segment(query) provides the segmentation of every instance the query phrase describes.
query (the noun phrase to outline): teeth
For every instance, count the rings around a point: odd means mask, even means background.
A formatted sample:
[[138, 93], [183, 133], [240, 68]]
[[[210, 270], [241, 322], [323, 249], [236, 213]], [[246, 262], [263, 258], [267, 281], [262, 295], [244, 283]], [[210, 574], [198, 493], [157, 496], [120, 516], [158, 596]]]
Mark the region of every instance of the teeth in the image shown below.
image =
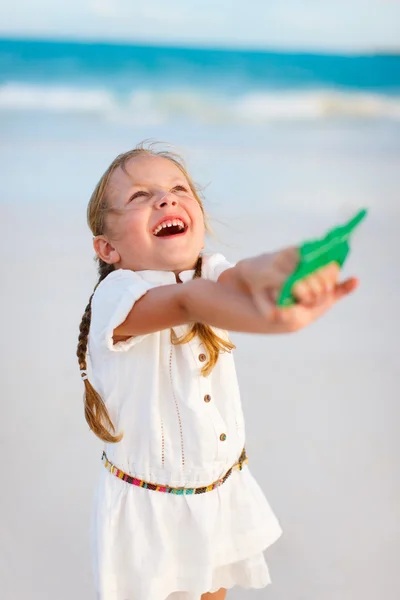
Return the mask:
[[174, 219], [172, 220], [168, 220], [157, 226], [157, 227], [153, 232], [154, 235], [157, 235], [161, 230], [161, 229], [173, 226], [179, 226], [181, 230], [182, 229], [186, 228], [185, 227], [184, 223], [179, 219]]

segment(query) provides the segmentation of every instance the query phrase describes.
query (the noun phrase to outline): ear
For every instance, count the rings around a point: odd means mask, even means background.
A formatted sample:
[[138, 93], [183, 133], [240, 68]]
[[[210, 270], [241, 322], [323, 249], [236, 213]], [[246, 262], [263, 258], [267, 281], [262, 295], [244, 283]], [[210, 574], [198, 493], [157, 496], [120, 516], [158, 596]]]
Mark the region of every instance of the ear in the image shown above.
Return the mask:
[[93, 242], [93, 246], [98, 257], [104, 261], [105, 263], [112, 264], [118, 263], [120, 260], [120, 256], [118, 252], [114, 247], [104, 235], [99, 235], [94, 238]]

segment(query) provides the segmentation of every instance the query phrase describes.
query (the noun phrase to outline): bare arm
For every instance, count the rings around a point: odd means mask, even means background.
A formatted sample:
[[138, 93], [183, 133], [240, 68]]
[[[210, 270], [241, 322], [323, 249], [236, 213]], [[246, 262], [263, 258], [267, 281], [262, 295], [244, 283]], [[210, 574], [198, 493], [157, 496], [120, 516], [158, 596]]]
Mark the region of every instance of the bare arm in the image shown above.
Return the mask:
[[286, 309], [277, 308], [276, 301], [279, 291], [290, 273], [295, 269], [298, 261], [298, 253], [296, 249], [290, 248], [273, 254], [246, 259], [221, 274], [217, 282], [203, 279], [196, 279], [184, 284], [163, 286], [151, 289], [135, 304], [124, 323], [114, 330], [114, 342], [136, 335], [140, 335], [194, 322], [199, 322], [230, 331], [252, 333], [287, 333], [297, 331], [308, 325], [323, 315], [342, 298], [352, 293], [357, 288], [358, 282], [354, 277], [338, 283], [339, 266], [335, 264], [331, 264], [297, 284], [294, 291], [298, 303]]
[[[114, 338], [116, 342], [123, 337], [151, 333], [176, 326], [196, 322], [205, 323], [212, 326], [230, 331], [254, 333], [277, 333], [289, 330], [260, 311], [249, 295], [233, 288], [209, 280], [197, 279], [186, 283], [162, 286], [151, 289], [135, 304], [124, 323], [117, 327], [114, 331]], [[271, 314], [275, 309], [271, 307]]]

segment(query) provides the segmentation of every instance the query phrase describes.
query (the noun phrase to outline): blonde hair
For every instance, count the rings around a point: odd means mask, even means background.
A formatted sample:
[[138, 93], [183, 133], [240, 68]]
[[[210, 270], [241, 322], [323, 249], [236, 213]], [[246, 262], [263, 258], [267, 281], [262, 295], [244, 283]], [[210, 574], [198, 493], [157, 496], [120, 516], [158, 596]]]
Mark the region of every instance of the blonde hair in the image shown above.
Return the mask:
[[[93, 387], [87, 377], [87, 362], [86, 358], [89, 332], [91, 319], [91, 304], [94, 293], [98, 285], [114, 270], [114, 266], [106, 263], [97, 256], [99, 278], [82, 317], [77, 349], [77, 355], [82, 378], [85, 386], [84, 401], [85, 418], [91, 430], [102, 440], [106, 442], [115, 443], [122, 439], [122, 433], [117, 434], [104, 402], [99, 394]], [[185, 167], [182, 158], [175, 154], [167, 151], [155, 151], [152, 143], [146, 148], [143, 143], [133, 149], [116, 157], [101, 178], [94, 190], [90, 199], [87, 210], [87, 218], [88, 224], [94, 236], [100, 235], [105, 232], [105, 217], [109, 208], [107, 202], [107, 192], [111, 176], [119, 167], [126, 172], [126, 164], [129, 160], [142, 155], [160, 156], [173, 162], [180, 170], [186, 179], [193, 194], [201, 209], [206, 228], [210, 232], [202, 201], [196, 188]], [[171, 329], [171, 343], [176, 344], [188, 343], [197, 335], [207, 351], [208, 359], [201, 371], [204, 377], [210, 374], [217, 361], [221, 351], [230, 352], [236, 347], [228, 340], [224, 340], [215, 333], [211, 327], [205, 324], [195, 323], [187, 334], [181, 338], [173, 338]], [[195, 269], [194, 278], [201, 277], [202, 265], [202, 257], [199, 256]]]

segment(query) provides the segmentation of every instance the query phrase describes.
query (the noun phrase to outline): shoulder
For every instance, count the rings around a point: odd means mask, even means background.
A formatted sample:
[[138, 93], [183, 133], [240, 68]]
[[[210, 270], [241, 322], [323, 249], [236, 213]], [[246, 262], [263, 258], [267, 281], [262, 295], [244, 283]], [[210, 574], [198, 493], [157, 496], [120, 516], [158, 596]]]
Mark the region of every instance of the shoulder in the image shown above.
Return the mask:
[[98, 286], [92, 298], [92, 310], [91, 317], [90, 334], [92, 342], [110, 350], [115, 350], [128, 349], [142, 339], [143, 335], [132, 338], [133, 342], [124, 345], [118, 344], [115, 345], [113, 339], [113, 333], [116, 328], [124, 322], [136, 302], [150, 290], [155, 285], [146, 281], [135, 272], [130, 270], [120, 269], [109, 274]]
[[212, 254], [203, 254], [202, 273], [202, 277], [213, 281], [217, 281], [220, 275], [226, 270], [230, 268], [234, 267], [234, 263], [229, 262], [222, 253], [216, 253]]
[[119, 297], [130, 295], [136, 296], [135, 300], [136, 300], [153, 286], [153, 285], [147, 282], [135, 272], [127, 269], [117, 269], [108, 275], [97, 287], [94, 293], [92, 302], [94, 307], [104, 303], [113, 302]]

